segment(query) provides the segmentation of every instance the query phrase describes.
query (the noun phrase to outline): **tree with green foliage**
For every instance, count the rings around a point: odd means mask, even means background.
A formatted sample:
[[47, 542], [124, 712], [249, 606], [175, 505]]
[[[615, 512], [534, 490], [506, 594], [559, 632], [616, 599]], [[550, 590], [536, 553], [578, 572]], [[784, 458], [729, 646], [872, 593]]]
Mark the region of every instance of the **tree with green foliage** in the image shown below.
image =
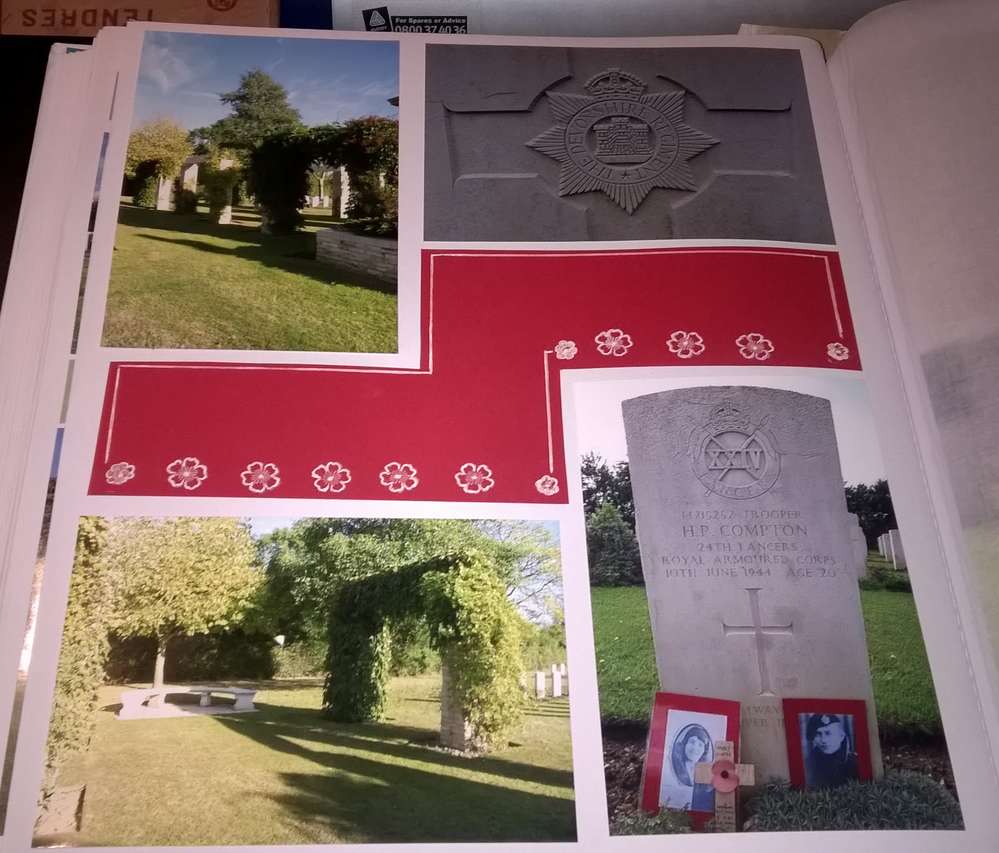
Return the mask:
[[561, 573], [558, 549], [542, 525], [517, 521], [478, 521], [439, 519], [377, 519], [315, 518], [300, 520], [287, 529], [278, 530], [261, 540], [261, 560], [267, 576], [262, 609], [271, 615], [271, 631], [286, 635], [288, 644], [325, 635], [328, 609], [340, 584], [446, 554], [471, 549], [487, 555], [501, 580], [512, 604], [544, 621], [558, 609], [553, 600], [558, 597]]
[[188, 139], [188, 132], [173, 120], [167, 119], [158, 119], [141, 124], [130, 134], [126, 155], [125, 174], [133, 178], [143, 164], [150, 164], [150, 173], [159, 179], [170, 180], [178, 175], [185, 159], [191, 155], [193, 148]]
[[611, 465], [596, 453], [586, 453], [581, 460], [581, 474], [583, 493], [584, 513], [588, 517], [604, 504], [612, 504], [617, 508], [626, 524], [635, 531], [635, 514], [628, 461], [621, 461]]
[[232, 113], [207, 128], [196, 129], [201, 141], [235, 149], [253, 150], [259, 147], [264, 140], [272, 136], [297, 133], [304, 128], [300, 113], [289, 103], [287, 90], [269, 75], [260, 69], [253, 69], [242, 75], [237, 89], [220, 95], [220, 100], [231, 108]]
[[262, 577], [256, 563], [256, 549], [246, 524], [236, 518], [182, 518], [160, 519], [140, 518], [116, 519], [111, 522], [103, 561], [118, 580], [114, 631], [121, 636], [152, 636], [158, 641], [153, 685], [161, 687], [169, 642], [174, 637], [202, 634], [239, 625], [254, 602]]
[[107, 541], [107, 525], [101, 518], [82, 517], [79, 524], [52, 709], [46, 751], [45, 778], [42, 791], [49, 793], [55, 785], [57, 774], [67, 759], [88, 747], [96, 725], [95, 713], [98, 703], [98, 690], [103, 681], [109, 649], [109, 630], [113, 622], [116, 583], [116, 576], [108, 570], [101, 557]]
[[848, 511], [857, 515], [861, 527], [864, 533], [869, 549], [876, 547], [878, 538], [881, 534], [898, 528], [889, 487], [887, 480], [879, 479], [873, 485], [859, 484], [844, 486]]
[[598, 506], [586, 519], [586, 539], [591, 583], [600, 586], [623, 586], [643, 583], [643, 578], [639, 548], [635, 534], [624, 520], [618, 508], [613, 503], [605, 503]]

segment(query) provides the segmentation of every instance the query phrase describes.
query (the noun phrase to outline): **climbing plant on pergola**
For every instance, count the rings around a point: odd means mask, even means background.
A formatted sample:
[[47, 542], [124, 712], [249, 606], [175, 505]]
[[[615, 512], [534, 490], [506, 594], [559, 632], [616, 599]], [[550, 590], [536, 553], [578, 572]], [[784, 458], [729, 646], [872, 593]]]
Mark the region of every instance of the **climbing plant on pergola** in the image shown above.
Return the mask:
[[300, 208], [306, 195], [309, 169], [314, 162], [323, 162], [332, 168], [345, 167], [351, 182], [350, 217], [356, 219], [395, 217], [398, 170], [398, 123], [392, 119], [372, 116], [353, 120], [342, 124], [324, 125], [302, 130], [279, 133], [268, 137], [251, 152], [248, 173], [249, 188], [264, 212], [268, 230], [291, 231], [301, 224]]
[[486, 746], [517, 721], [522, 709], [522, 618], [508, 599], [503, 581], [486, 556], [471, 549], [344, 582], [338, 587], [331, 604], [328, 626], [328, 671], [323, 700], [324, 713], [334, 720], [350, 722], [378, 720], [383, 710], [390, 663], [392, 629], [405, 622], [424, 622], [450, 676], [449, 687], [479, 745]]

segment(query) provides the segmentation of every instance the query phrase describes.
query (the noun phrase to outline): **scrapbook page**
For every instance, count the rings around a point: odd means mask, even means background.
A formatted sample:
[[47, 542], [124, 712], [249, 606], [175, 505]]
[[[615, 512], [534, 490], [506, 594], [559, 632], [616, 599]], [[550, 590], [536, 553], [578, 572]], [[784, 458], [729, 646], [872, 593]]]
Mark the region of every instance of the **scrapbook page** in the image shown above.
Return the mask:
[[[932, 500], [886, 463], [882, 408], [903, 415], [821, 51], [805, 39], [725, 37], [593, 41], [420, 37], [140, 25], [100, 37], [91, 54], [74, 196], [52, 269], [56, 324], [74, 339], [50, 355], [50, 406], [63, 393], [47, 531], [36, 569], [6, 573], [5, 621], [17, 623], [21, 690], [10, 692], [4, 848], [536, 843], [685, 843], [682, 834], [740, 832], [747, 849], [786, 847], [805, 830], [816, 849], [841, 849], [835, 830], [897, 830], [886, 843], [928, 850], [951, 834], [979, 846], [993, 828], [974, 786], [991, 773], [981, 712], [954, 694], [974, 689], [974, 672], [929, 666], [959, 616], [919, 573], [933, 555], [915, 546]], [[904, 489], [909, 513], [897, 520], [893, 498]]]

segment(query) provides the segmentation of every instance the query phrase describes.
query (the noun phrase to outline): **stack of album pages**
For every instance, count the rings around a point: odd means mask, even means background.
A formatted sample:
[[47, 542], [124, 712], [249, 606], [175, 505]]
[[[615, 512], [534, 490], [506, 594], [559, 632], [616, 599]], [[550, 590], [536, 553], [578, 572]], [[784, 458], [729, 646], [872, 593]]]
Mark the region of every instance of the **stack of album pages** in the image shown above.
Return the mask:
[[999, 838], [999, 578], [997, 226], [997, 7], [976, 0], [907, 3], [871, 14], [846, 34], [827, 63], [815, 41], [780, 35], [583, 39], [293, 31], [142, 24], [103, 30], [91, 49], [55, 48], [49, 65], [0, 328], [1, 469], [7, 486], [0, 491], [0, 851], [57, 846], [177, 848], [348, 844], [519, 845], [571, 842], [583, 850], [694, 849], [711, 832], [720, 850], [991, 849]]

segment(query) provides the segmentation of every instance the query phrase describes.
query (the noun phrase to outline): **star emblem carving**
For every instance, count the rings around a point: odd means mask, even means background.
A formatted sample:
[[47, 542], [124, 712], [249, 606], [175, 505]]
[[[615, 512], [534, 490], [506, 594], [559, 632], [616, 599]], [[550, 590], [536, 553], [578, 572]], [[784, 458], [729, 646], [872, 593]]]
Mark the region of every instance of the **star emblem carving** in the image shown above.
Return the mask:
[[644, 94], [647, 85], [639, 77], [617, 68], [610, 68], [591, 77], [584, 86], [590, 95], [545, 92], [556, 125], [524, 144], [561, 163], [558, 195], [565, 196], [600, 190], [631, 215], [654, 188], [694, 191], [698, 188], [688, 161], [720, 141], [683, 123], [685, 91]]

